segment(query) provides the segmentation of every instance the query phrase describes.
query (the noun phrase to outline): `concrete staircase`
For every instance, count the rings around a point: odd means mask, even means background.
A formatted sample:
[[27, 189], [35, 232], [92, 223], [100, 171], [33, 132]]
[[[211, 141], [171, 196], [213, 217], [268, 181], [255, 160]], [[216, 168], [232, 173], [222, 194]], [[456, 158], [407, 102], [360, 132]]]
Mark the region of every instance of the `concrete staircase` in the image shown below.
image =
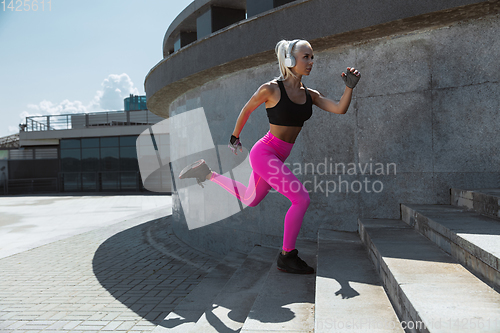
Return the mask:
[[247, 255], [230, 253], [206, 277], [152, 332], [357, 332], [500, 332], [500, 294], [494, 289], [500, 289], [500, 247], [499, 190], [465, 191], [452, 189], [451, 205], [401, 205], [401, 220], [379, 219], [359, 219], [359, 234], [331, 230], [326, 226], [319, 229], [317, 241], [298, 241], [299, 256], [316, 269], [316, 274], [308, 275], [287, 274], [276, 270], [276, 260], [280, 249], [257, 246]]

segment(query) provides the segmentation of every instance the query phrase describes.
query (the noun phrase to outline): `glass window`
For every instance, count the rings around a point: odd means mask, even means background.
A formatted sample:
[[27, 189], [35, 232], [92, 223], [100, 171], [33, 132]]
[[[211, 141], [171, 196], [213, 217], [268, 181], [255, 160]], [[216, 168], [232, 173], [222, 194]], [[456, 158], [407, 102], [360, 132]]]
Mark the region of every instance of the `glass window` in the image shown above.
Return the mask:
[[100, 138], [101, 147], [117, 147], [119, 146], [118, 137], [103, 137], [105, 138]]
[[80, 165], [81, 159], [80, 155], [81, 153], [80, 149], [61, 149], [61, 171], [72, 172], [76, 172], [80, 171]]
[[180, 37], [175, 41], [174, 46], [174, 52], [180, 49], [181, 47], [181, 39]]
[[80, 148], [80, 139], [62, 139], [60, 142], [60, 147], [61, 149], [72, 148]]
[[209, 10], [197, 17], [196, 24], [197, 39], [199, 40], [206, 36], [211, 34], [212, 32], [212, 12], [210, 8]]
[[102, 183], [102, 189], [105, 190], [118, 190], [120, 189], [119, 182], [120, 178], [119, 177], [119, 173], [113, 172], [104, 172], [106, 173], [102, 173], [102, 179], [101, 177]]
[[138, 165], [136, 149], [135, 147], [120, 147], [120, 170], [125, 171], [134, 171], [138, 170]]
[[97, 172], [82, 172], [82, 189], [85, 191], [97, 191]]
[[82, 139], [81, 142], [82, 148], [98, 148], [99, 146], [99, 138], [84, 138], [86, 139]]
[[98, 171], [99, 169], [99, 149], [97, 148], [85, 148], [83, 149], [82, 150], [82, 170], [83, 172], [88, 171]]
[[101, 148], [101, 171], [118, 171], [119, 169], [119, 150], [118, 146], [113, 148]]
[[122, 172], [121, 175], [121, 189], [124, 190], [133, 190], [137, 189], [138, 185], [138, 181], [139, 181], [137, 172]]
[[63, 181], [63, 190], [67, 192], [68, 191], [80, 191], [81, 189], [81, 177], [80, 179], [81, 174], [79, 173], [66, 173], [62, 175]]
[[135, 147], [136, 145], [137, 136], [122, 136], [124, 137], [120, 137], [120, 145], [121, 147], [126, 146], [131, 146]]

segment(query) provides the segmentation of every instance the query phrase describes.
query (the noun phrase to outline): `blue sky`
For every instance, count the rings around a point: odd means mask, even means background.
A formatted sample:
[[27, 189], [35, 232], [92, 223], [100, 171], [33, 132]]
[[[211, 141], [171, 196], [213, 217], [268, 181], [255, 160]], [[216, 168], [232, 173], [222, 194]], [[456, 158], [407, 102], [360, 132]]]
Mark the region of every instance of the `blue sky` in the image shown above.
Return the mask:
[[[144, 95], [144, 79], [149, 70], [162, 59], [162, 44], [165, 32], [172, 21], [193, 0], [148, 0], [144, 1], [114, 0], [101, 1], [93, 0], [80, 1], [52, 0], [50, 12], [46, 2], [44, 12], [39, 1], [39, 11], [13, 11], [0, 5], [0, 137], [18, 132], [18, 126], [26, 115], [41, 115], [123, 109], [123, 98], [132, 93]], [[7, 7], [11, 0], [6, 0]]]

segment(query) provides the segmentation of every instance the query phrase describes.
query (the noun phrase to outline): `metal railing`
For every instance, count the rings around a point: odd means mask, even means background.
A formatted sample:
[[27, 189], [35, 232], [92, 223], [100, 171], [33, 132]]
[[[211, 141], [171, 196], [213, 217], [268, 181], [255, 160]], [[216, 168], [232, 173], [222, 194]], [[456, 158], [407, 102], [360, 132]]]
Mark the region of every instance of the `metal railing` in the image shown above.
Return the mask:
[[139, 171], [96, 171], [94, 172], [59, 172], [58, 176], [59, 180], [58, 188], [62, 192], [81, 192], [90, 191], [94, 192], [117, 191], [144, 191], [145, 189], [141, 180], [141, 176]]
[[105, 192], [109, 191], [118, 192], [149, 192], [144, 188], [139, 171], [99, 171], [97, 172], [59, 172], [57, 178], [41, 178], [4, 180], [0, 182], [0, 195], [25, 194], [47, 193], [70, 192]]
[[25, 131], [33, 132], [34, 131], [63, 130], [81, 128], [86, 128], [100, 126], [120, 126], [143, 125], [152, 125], [165, 119], [152, 113], [148, 110], [142, 110], [138, 111], [134, 110], [132, 111], [112, 111], [88, 113], [38, 116], [34, 116], [26, 117], [26, 124]]
[[59, 192], [59, 190], [57, 178], [37, 178], [33, 179], [13, 179], [9, 180], [4, 184], [0, 184], [0, 194], [6, 195], [9, 194], [23, 194], [44, 193], [48, 193]]

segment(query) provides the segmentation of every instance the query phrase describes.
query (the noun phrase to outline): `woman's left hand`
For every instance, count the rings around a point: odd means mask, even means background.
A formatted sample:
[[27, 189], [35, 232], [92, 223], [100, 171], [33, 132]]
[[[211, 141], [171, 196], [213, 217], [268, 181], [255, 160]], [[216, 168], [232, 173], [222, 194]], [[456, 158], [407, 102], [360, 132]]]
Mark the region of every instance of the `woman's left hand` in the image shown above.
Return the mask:
[[347, 74], [343, 72], [341, 76], [345, 83], [347, 87], [351, 88], [352, 89], [356, 86], [361, 76], [360, 72], [354, 68], [348, 67], [347, 66], [347, 71], [346, 69]]

